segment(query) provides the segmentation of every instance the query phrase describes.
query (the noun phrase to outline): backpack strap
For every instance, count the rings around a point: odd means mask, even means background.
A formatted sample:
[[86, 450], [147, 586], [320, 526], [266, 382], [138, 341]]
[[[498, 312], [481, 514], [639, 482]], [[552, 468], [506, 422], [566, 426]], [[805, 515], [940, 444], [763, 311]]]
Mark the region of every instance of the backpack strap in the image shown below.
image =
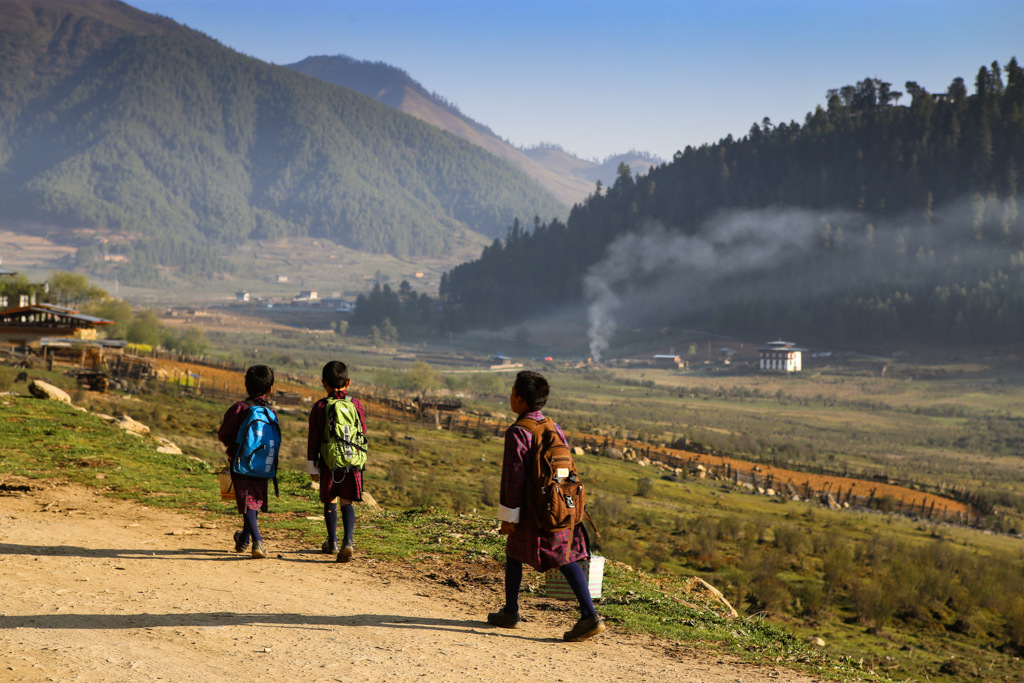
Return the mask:
[[[519, 417], [516, 422], [509, 428], [518, 426], [530, 432], [534, 439], [534, 444], [538, 444], [543, 437], [544, 433], [549, 431], [557, 433], [553, 422], [550, 418], [546, 417], [539, 421], [532, 418], [524, 417]], [[566, 445], [563, 441], [563, 445]]]

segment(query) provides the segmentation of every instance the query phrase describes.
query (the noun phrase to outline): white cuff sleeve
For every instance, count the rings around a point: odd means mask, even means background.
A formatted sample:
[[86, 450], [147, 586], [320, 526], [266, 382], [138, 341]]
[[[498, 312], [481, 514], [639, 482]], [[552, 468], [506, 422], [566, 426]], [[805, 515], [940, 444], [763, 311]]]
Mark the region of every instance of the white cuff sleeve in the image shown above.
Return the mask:
[[520, 508], [516, 508], [514, 509], [505, 507], [499, 503], [497, 517], [498, 515], [499, 520], [515, 524], [519, 523], [520, 519]]
[[306, 473], [312, 475], [319, 475], [320, 473], [319, 469], [315, 465], [314, 461], [307, 459], [306, 464]]

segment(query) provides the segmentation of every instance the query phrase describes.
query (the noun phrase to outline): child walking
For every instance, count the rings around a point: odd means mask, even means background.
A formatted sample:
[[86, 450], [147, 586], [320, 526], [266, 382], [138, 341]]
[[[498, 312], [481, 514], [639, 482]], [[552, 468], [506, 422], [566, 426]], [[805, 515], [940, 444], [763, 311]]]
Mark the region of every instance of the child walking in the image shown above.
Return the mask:
[[[268, 512], [268, 479], [236, 474], [232, 468], [231, 477], [238, 512], [243, 516], [243, 528], [234, 533], [235, 553], [244, 552], [252, 541], [251, 555], [255, 559], [265, 559], [267, 555], [258, 525], [258, 512]], [[267, 398], [274, 385], [274, 371], [266, 365], [256, 365], [247, 369], [244, 382], [248, 396], [247, 400], [237, 402], [228, 409], [223, 418], [218, 434], [219, 440], [225, 445], [230, 469], [237, 451], [236, 437], [250, 407], [256, 405], [267, 407]]]
[[[322, 369], [322, 382], [328, 395], [314, 404], [310, 412], [307, 455], [307, 471], [313, 480], [320, 482], [319, 496], [324, 508], [324, 517], [327, 530], [327, 540], [321, 546], [323, 554], [336, 554], [336, 562], [350, 562], [354, 554], [353, 536], [355, 520], [353, 503], [362, 501], [362, 471], [365, 465], [366, 451], [366, 421], [364, 408], [358, 399], [347, 397], [351, 382], [346, 364], [340, 361], [330, 361]], [[343, 525], [343, 538], [339, 549], [337, 530], [339, 508]], [[337, 438], [326, 438], [329, 425]]]
[[[561, 571], [579, 603], [581, 616], [571, 630], [564, 633], [563, 640], [572, 642], [586, 640], [605, 631], [605, 624], [594, 608], [586, 576], [577, 562], [588, 556], [582, 524], [562, 531], [546, 532], [541, 530], [528, 510], [521, 514], [526, 502], [527, 474], [530, 459], [536, 457], [533, 433], [517, 423], [506, 431], [498, 515], [501, 522], [501, 534], [507, 534], [505, 580], [505, 605], [500, 611], [488, 614], [488, 623], [507, 628], [518, 628], [521, 624], [518, 602], [524, 562], [540, 572], [555, 568]], [[517, 374], [510, 396], [510, 406], [519, 419], [527, 418], [540, 422], [545, 419], [540, 410], [546, 405], [550, 390], [547, 380], [537, 372], [522, 371]], [[568, 445], [562, 430], [556, 423], [554, 428], [562, 442]]]

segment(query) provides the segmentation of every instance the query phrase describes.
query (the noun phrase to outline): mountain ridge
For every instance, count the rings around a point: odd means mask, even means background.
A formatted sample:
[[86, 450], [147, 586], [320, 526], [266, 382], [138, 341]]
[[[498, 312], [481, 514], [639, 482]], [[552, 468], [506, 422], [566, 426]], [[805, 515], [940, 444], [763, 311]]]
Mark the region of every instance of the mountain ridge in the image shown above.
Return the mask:
[[409, 255], [443, 253], [453, 236], [466, 229], [492, 236], [502, 234], [514, 216], [563, 216], [566, 208], [514, 166], [461, 139], [363, 95], [232, 51], [208, 36], [113, 0], [93, 0], [83, 3], [23, 1], [0, 4], [0, 73], [8, 86], [0, 98], [0, 220], [35, 220], [68, 227], [87, 225], [167, 242], [188, 241], [213, 247], [220, 242], [291, 235], [323, 236], [356, 249]]
[[[440, 95], [430, 92], [401, 68], [381, 62], [361, 61], [346, 55], [324, 56], [313, 56], [286, 66], [303, 74], [353, 89], [469, 141], [518, 166], [562, 201], [569, 205], [583, 201], [594, 189], [595, 183], [600, 177], [606, 185], [616, 178], [617, 160], [610, 168], [608, 161], [598, 164], [578, 158], [558, 148], [562, 155], [575, 161], [570, 161], [535, 151], [551, 149], [545, 146], [521, 149], [502, 139], [487, 126], [467, 116]], [[614, 155], [616, 157], [637, 159], [636, 172], [645, 173], [653, 164], [634, 154]]]

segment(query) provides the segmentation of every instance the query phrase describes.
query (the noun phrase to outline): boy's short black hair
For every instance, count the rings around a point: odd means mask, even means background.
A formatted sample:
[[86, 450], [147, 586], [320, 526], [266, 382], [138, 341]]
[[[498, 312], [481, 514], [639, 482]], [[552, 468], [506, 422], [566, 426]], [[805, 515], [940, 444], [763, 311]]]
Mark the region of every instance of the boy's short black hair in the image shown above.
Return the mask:
[[248, 368], [245, 375], [245, 387], [249, 397], [257, 397], [266, 395], [270, 392], [274, 384], [274, 371], [269, 366], [263, 365], [256, 365]]
[[348, 369], [346, 363], [339, 361], [330, 361], [323, 367], [322, 374], [322, 378], [323, 382], [333, 389], [341, 389], [349, 380]]
[[517, 395], [525, 401], [530, 411], [536, 411], [542, 409], [546, 404], [550, 391], [549, 383], [542, 375], [536, 372], [524, 370], [519, 372], [514, 383], [514, 389]]

